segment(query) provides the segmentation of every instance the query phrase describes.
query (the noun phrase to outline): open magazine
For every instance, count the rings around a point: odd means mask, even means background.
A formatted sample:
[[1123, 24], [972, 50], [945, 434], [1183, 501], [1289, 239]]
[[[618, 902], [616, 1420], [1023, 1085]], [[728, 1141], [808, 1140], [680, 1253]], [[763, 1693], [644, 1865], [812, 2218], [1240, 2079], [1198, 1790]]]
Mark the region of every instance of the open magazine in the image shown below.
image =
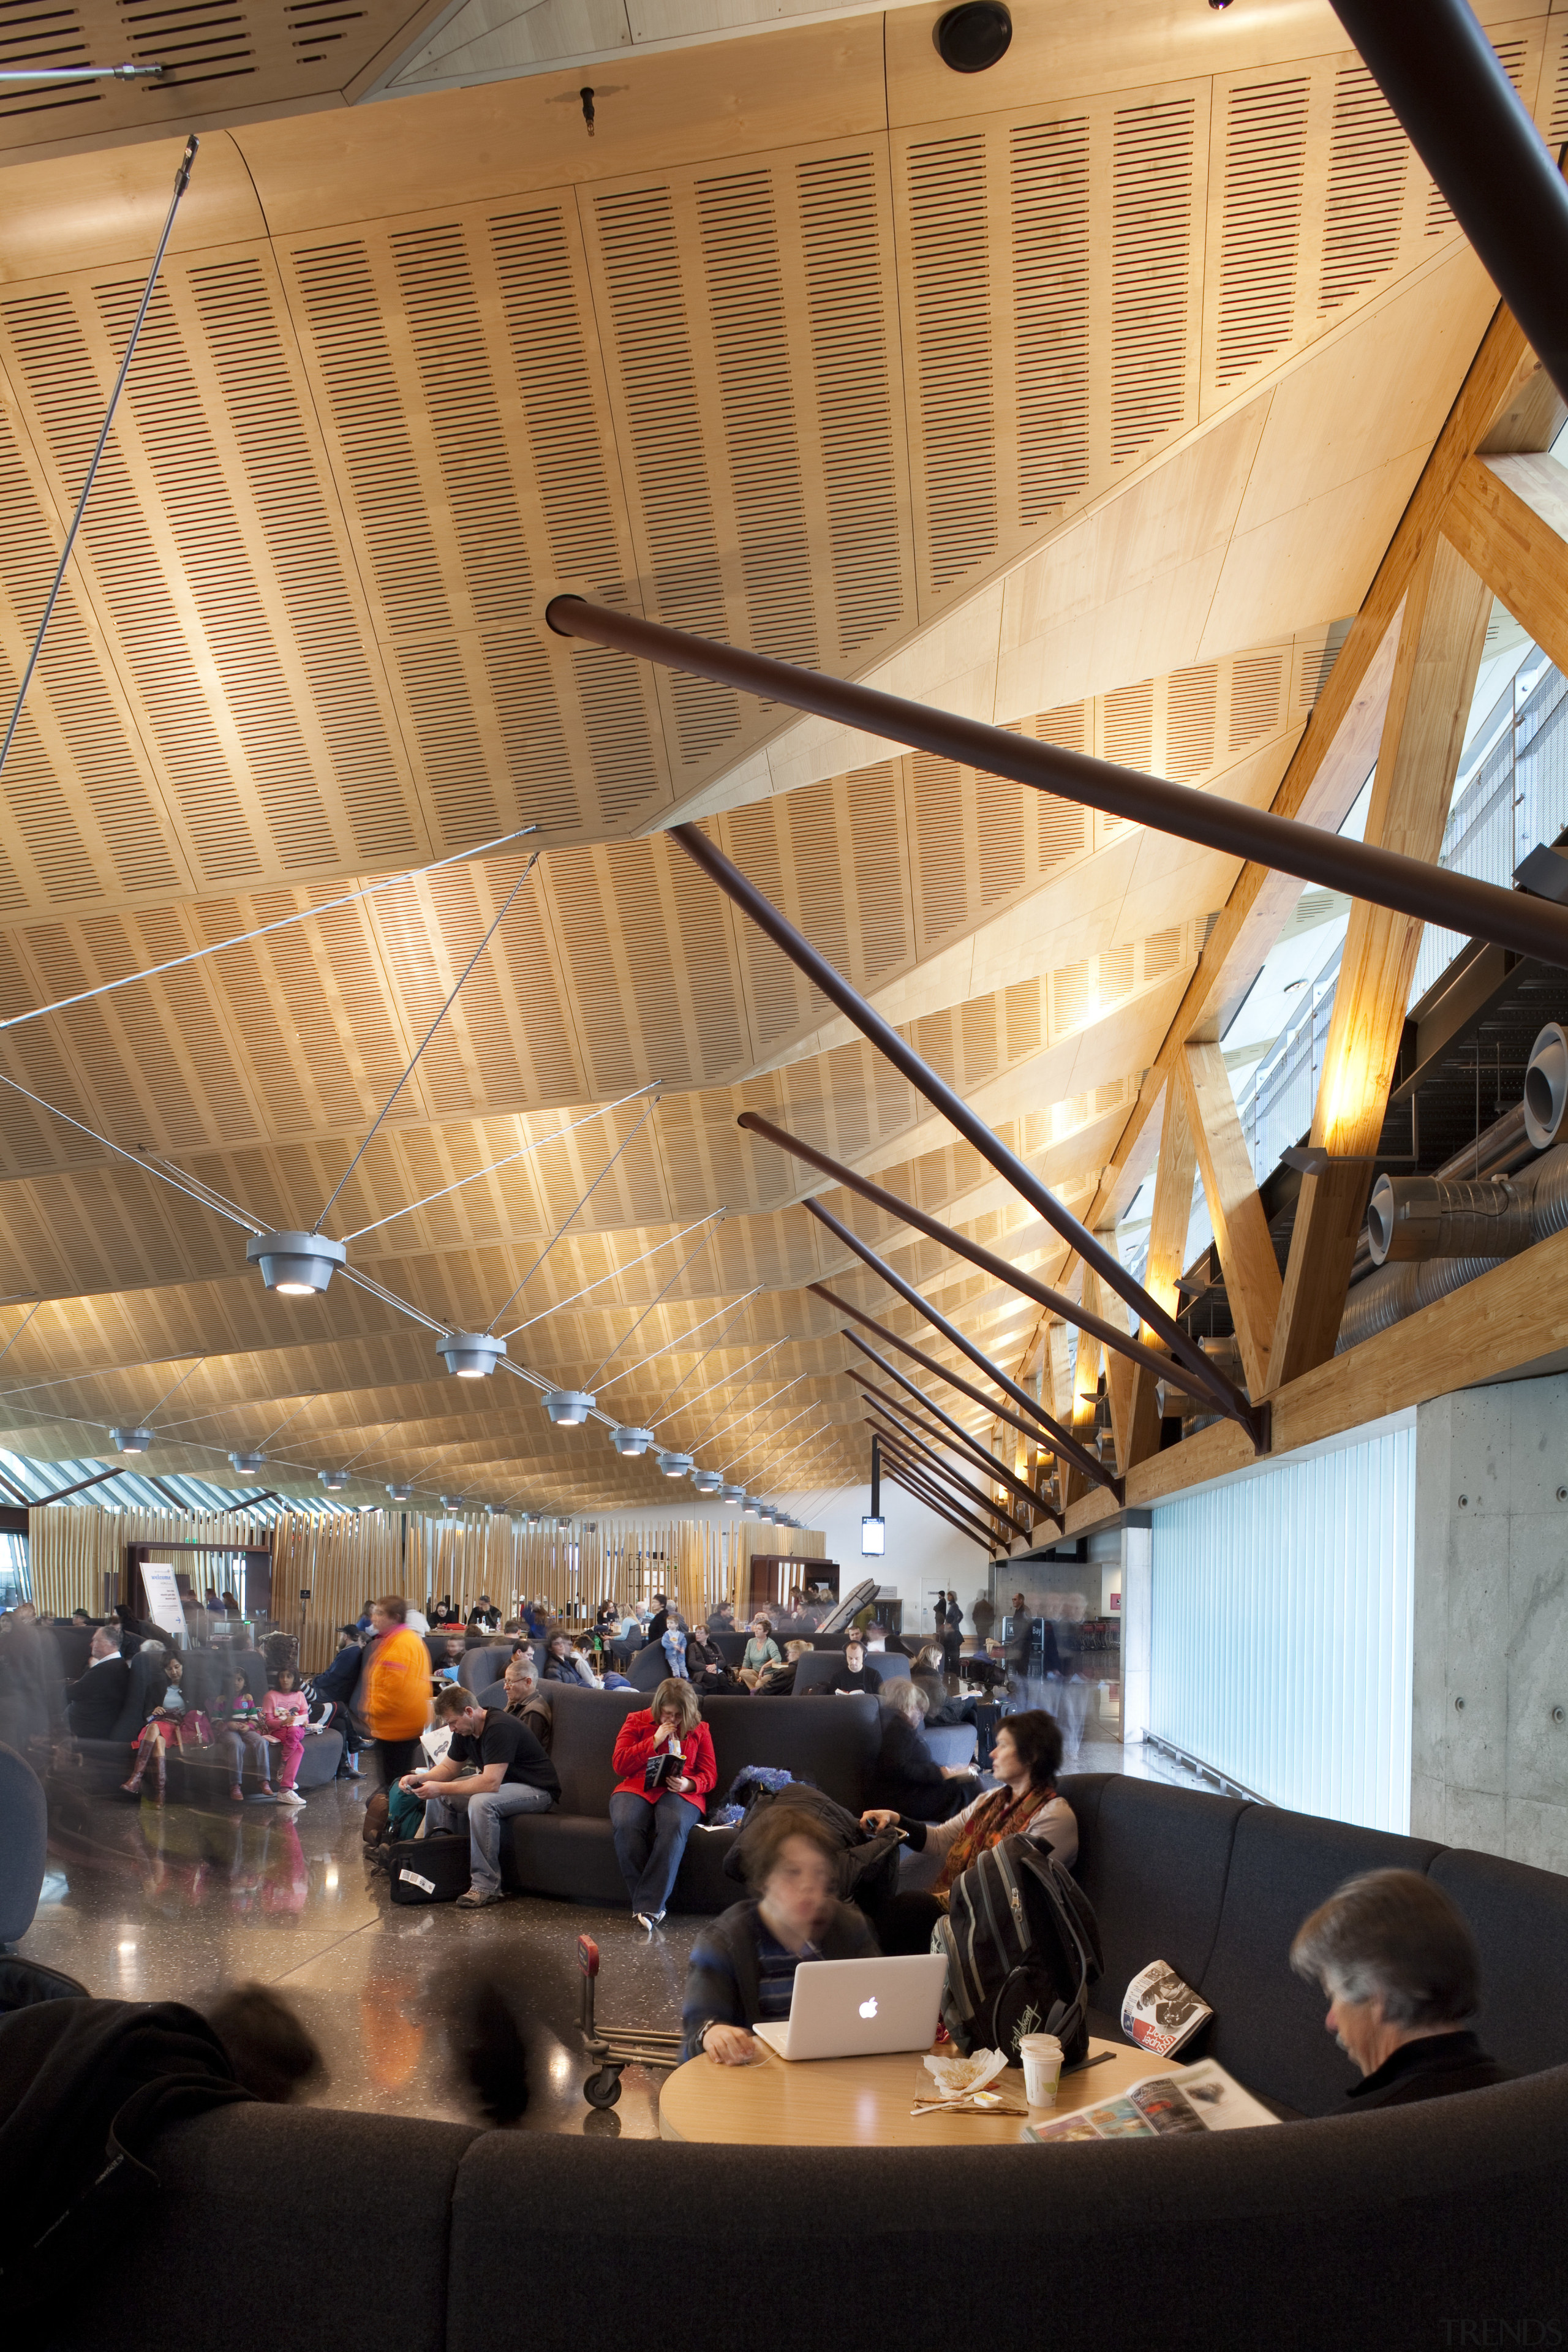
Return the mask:
[[1121, 2094], [1079, 2110], [1027, 2125], [1022, 2137], [1040, 2144], [1077, 2140], [1132, 2138], [1248, 2127], [1279, 2120], [1213, 2060], [1204, 2060], [1173, 2074], [1150, 2075]]
[[1163, 1961], [1155, 1961], [1137, 1974], [1127, 1986], [1121, 2011], [1121, 2029], [1133, 2046], [1156, 2057], [1169, 2057], [1184, 2045], [1213, 2014], [1212, 2008]]

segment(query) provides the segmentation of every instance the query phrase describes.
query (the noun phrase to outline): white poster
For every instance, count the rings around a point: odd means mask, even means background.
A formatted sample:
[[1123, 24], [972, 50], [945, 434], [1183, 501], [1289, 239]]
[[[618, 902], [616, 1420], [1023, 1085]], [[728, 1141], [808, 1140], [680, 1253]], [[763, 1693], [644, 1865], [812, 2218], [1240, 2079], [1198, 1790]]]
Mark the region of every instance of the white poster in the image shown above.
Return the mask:
[[186, 1645], [187, 1636], [183, 1599], [179, 1591], [175, 1570], [171, 1562], [148, 1559], [142, 1562], [141, 1570], [150, 1619], [174, 1636], [182, 1647]]

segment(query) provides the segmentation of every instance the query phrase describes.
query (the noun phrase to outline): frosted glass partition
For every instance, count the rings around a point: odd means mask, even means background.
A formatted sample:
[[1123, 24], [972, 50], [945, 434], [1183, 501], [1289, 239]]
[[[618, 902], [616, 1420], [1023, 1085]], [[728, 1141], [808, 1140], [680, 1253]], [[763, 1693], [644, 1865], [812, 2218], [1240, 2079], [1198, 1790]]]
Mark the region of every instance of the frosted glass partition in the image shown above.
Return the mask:
[[1293, 1809], [1404, 1833], [1409, 1822], [1412, 1682], [1411, 1612], [1416, 1432], [1413, 1420], [1361, 1441], [1246, 1475], [1155, 1508], [1152, 1517], [1149, 1728], [1272, 1802]]

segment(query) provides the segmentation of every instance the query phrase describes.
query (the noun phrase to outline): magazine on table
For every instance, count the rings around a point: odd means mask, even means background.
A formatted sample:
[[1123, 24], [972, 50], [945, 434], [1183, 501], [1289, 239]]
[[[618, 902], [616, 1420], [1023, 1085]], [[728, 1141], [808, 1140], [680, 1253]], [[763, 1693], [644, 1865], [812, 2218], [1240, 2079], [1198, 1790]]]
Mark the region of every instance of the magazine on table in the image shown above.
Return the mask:
[[1090, 2139], [1118, 2139], [1229, 2130], [1275, 2123], [1278, 2119], [1213, 2060], [1204, 2060], [1172, 2074], [1149, 2075], [1124, 2092], [1084, 2108], [1027, 2126], [1023, 2137], [1040, 2144]]
[[1126, 1989], [1121, 2011], [1122, 2031], [1133, 2046], [1155, 2057], [1168, 2057], [1181, 2048], [1213, 2015], [1212, 2008], [1163, 1961], [1154, 1961], [1134, 1977]]

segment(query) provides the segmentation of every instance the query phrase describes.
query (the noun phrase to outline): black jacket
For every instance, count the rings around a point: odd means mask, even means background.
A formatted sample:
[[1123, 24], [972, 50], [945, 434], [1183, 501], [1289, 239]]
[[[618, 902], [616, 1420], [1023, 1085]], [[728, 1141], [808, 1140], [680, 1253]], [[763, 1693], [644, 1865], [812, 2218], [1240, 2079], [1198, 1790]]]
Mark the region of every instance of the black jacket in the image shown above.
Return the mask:
[[118, 2260], [122, 2238], [142, 2224], [141, 2208], [157, 2193], [155, 2137], [165, 2125], [251, 2095], [236, 2082], [228, 2057], [214, 2030], [195, 2011], [180, 2004], [57, 1999], [16, 2011], [0, 2021], [0, 2263], [7, 2319], [66, 2291], [74, 2271]]
[[881, 1719], [881, 1746], [867, 1801], [871, 1807], [890, 1809], [921, 1821], [943, 1821], [968, 1802], [976, 1792], [973, 1780], [946, 1779], [933, 1760], [915, 1729], [903, 1717], [884, 1706]]
[[[753, 1897], [731, 1906], [700, 1929], [693, 1947], [683, 1997], [684, 2056], [700, 2055], [703, 2032], [713, 2022], [752, 2027], [760, 2020], [759, 1902]], [[880, 1949], [861, 1912], [847, 1903], [835, 1902], [831, 1916], [816, 1946], [821, 1958], [875, 1958]]]
[[68, 1684], [65, 1690], [71, 1732], [79, 1738], [110, 1739], [129, 1694], [132, 1677], [130, 1663], [122, 1656], [110, 1656], [90, 1665], [77, 1681]]
[[1384, 2107], [1424, 2101], [1513, 2080], [1513, 2074], [1486, 2054], [1474, 2032], [1460, 2031], [1426, 2037], [1402, 2045], [1378, 2068], [1346, 2093], [1363, 2108]]
[[879, 1695], [880, 1685], [879, 1678], [869, 1666], [864, 1666], [857, 1673], [850, 1671], [847, 1665], [842, 1665], [825, 1688], [829, 1693], [840, 1691], [863, 1694], [876, 1696]]

